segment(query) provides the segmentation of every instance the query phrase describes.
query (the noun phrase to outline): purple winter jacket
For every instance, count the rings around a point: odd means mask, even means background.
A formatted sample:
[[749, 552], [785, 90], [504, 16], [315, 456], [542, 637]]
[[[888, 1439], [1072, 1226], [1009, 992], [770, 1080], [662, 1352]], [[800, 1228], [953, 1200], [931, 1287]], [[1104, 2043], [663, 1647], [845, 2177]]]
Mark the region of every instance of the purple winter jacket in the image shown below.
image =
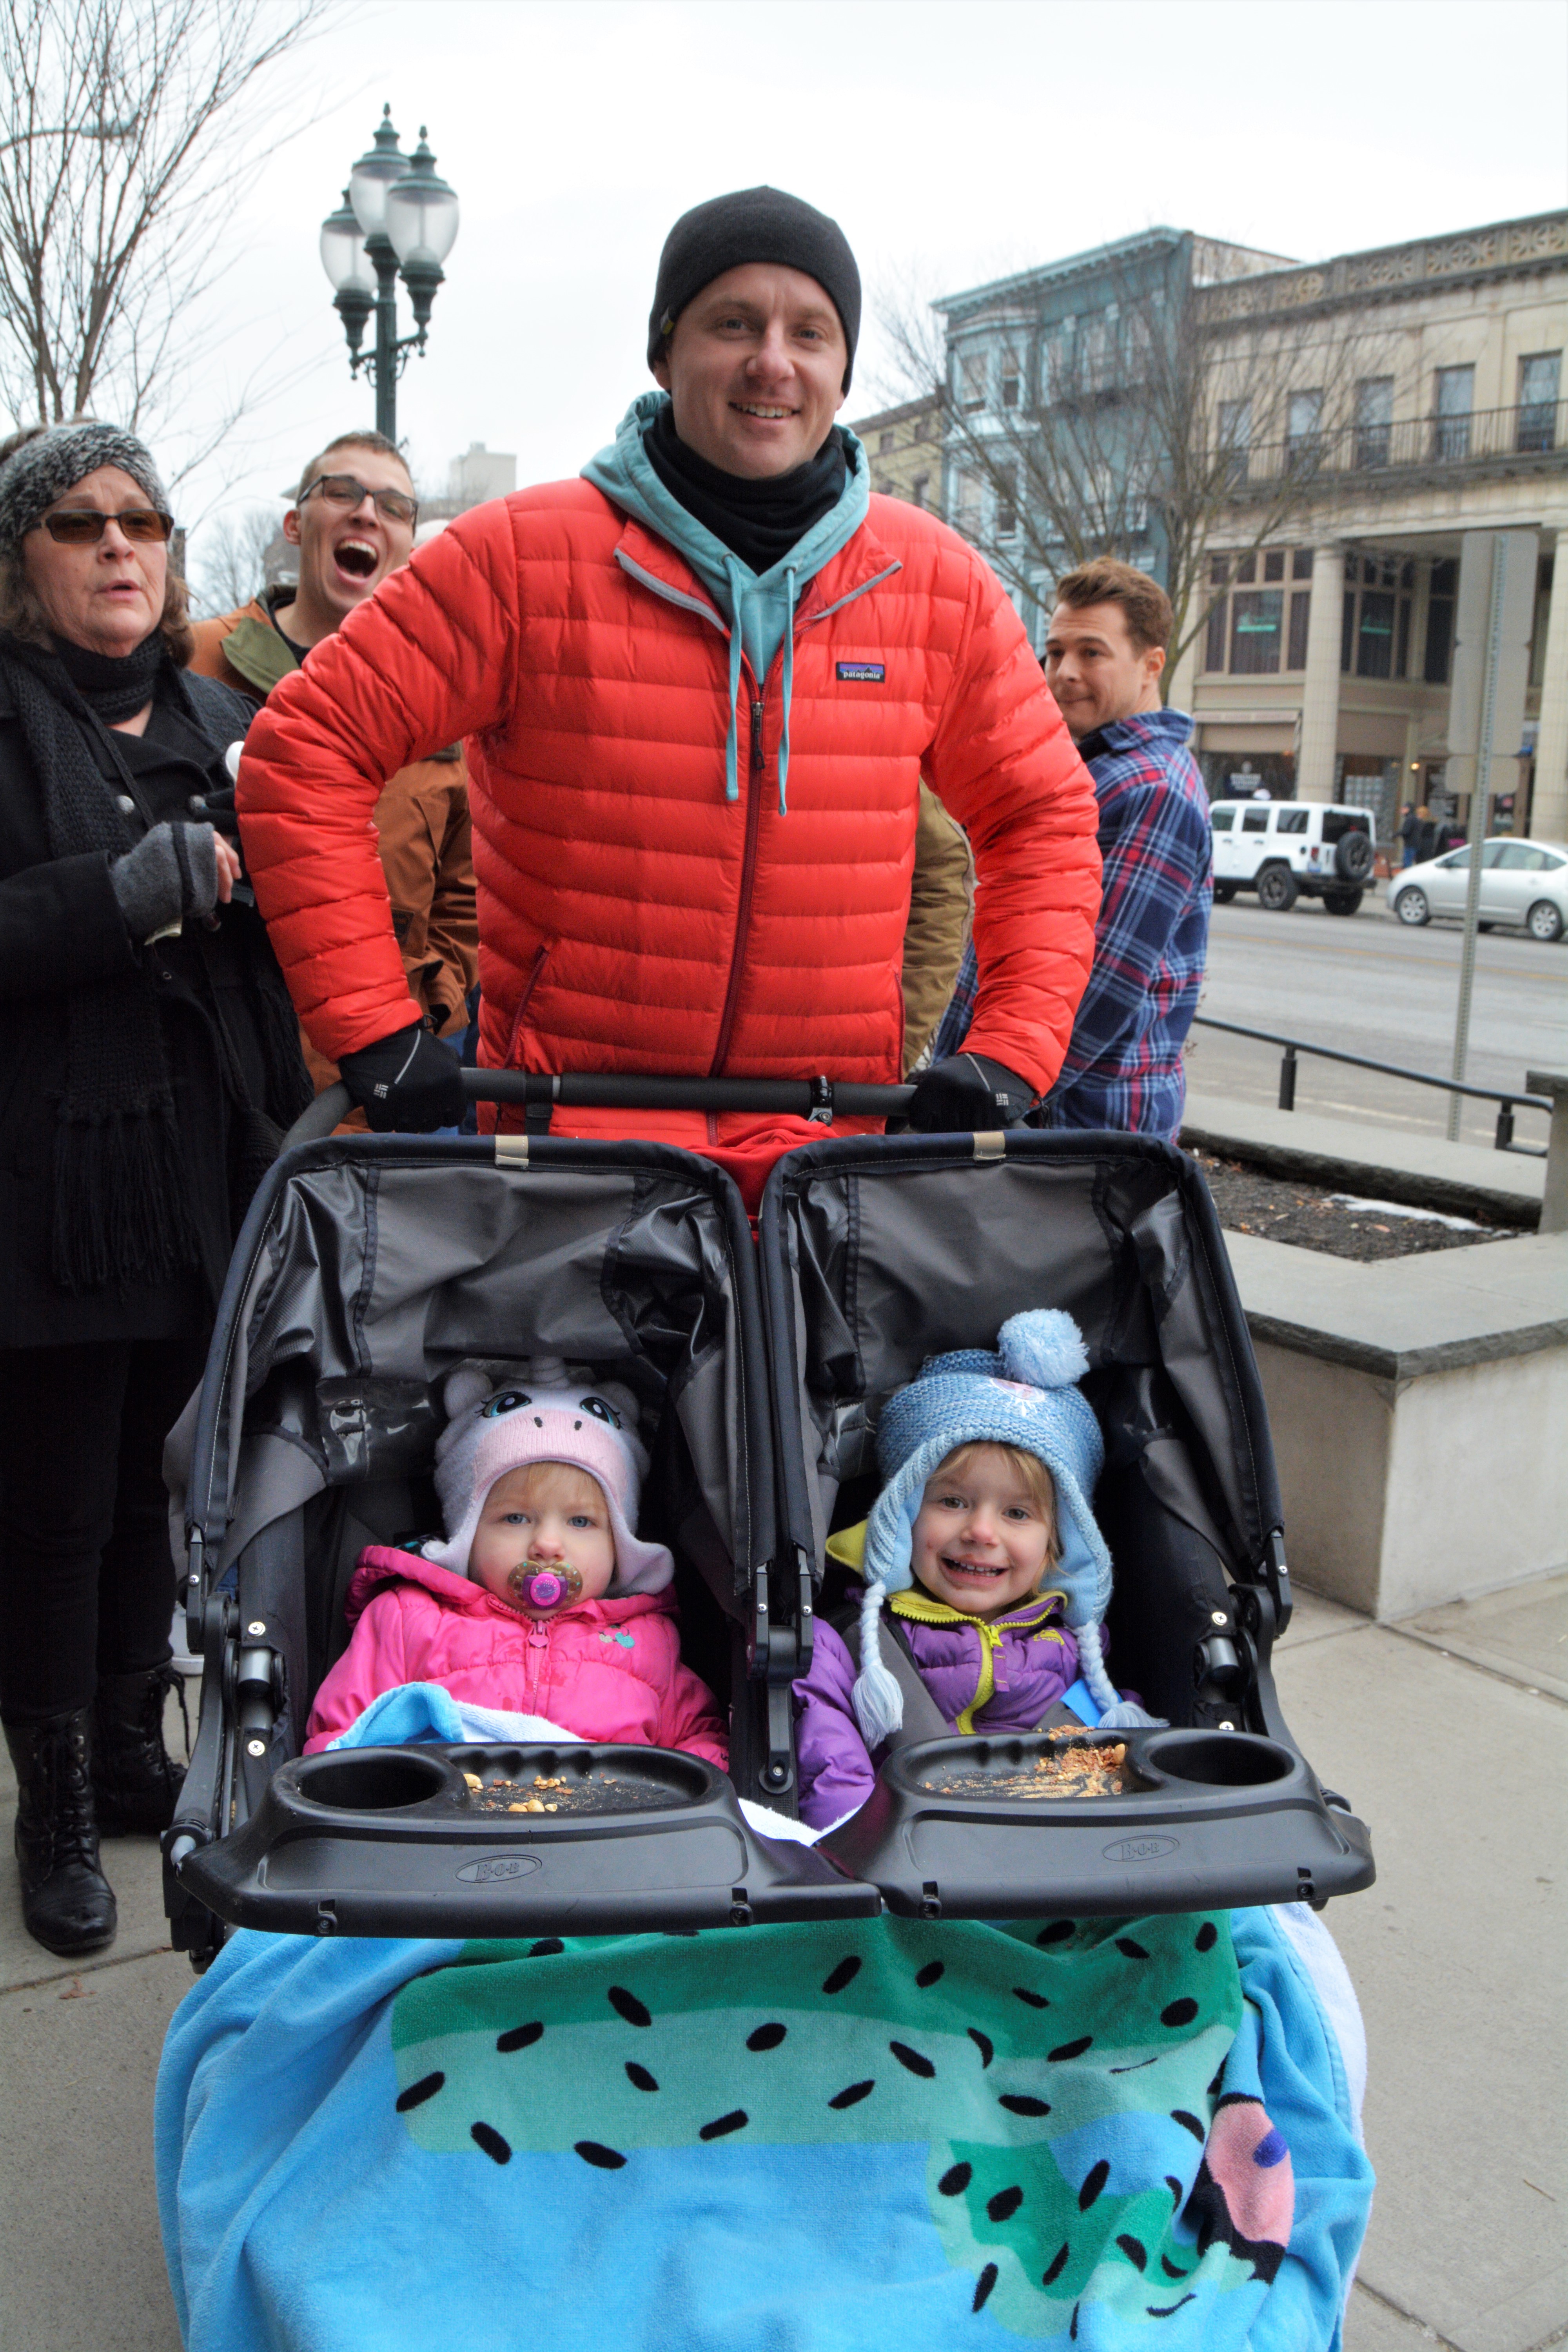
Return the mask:
[[[1062, 1595], [1047, 1591], [995, 1621], [984, 1621], [944, 1609], [917, 1588], [913, 1601], [926, 1614], [921, 1619], [895, 1611], [921, 1678], [952, 1730], [963, 1733], [1004, 1733], [1033, 1729], [1078, 1677], [1076, 1636], [1064, 1624]], [[793, 1686], [801, 1786], [800, 1816], [811, 1828], [825, 1828], [859, 1807], [875, 1785], [876, 1770], [854, 1715], [850, 1693], [858, 1675], [846, 1643], [820, 1618], [816, 1625], [811, 1671]], [[895, 1638], [883, 1627], [883, 1643]]]

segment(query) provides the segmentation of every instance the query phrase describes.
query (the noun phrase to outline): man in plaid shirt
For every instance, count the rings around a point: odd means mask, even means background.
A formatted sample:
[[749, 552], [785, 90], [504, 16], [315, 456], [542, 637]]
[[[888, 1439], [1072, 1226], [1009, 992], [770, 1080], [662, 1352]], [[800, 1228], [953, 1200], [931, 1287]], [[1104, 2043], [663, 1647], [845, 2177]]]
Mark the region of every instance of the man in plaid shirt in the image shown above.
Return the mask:
[[[1206, 792], [1189, 750], [1190, 718], [1161, 706], [1158, 686], [1173, 623], [1170, 602], [1152, 578], [1120, 562], [1101, 558], [1068, 574], [1058, 585], [1045, 655], [1046, 676], [1096, 786], [1103, 880], [1093, 967], [1059, 1077], [1042, 1107], [1044, 1126], [1134, 1131], [1177, 1140], [1185, 1100], [1182, 1050], [1196, 1007], [1205, 966], [1212, 892], [1212, 840]], [[960, 1050], [974, 1005], [976, 965], [970, 948], [931, 1051], [937, 1060]]]

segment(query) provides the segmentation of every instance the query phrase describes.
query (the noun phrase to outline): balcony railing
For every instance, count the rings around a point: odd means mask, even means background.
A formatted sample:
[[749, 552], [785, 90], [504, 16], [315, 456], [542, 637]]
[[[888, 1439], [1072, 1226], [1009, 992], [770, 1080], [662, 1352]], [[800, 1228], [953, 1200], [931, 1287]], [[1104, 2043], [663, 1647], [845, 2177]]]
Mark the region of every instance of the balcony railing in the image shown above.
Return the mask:
[[1228, 452], [1232, 487], [1237, 494], [1294, 478], [1307, 480], [1321, 475], [1365, 475], [1498, 463], [1510, 459], [1568, 456], [1568, 401], [1561, 400], [1383, 424], [1349, 424], [1334, 431], [1305, 435]]

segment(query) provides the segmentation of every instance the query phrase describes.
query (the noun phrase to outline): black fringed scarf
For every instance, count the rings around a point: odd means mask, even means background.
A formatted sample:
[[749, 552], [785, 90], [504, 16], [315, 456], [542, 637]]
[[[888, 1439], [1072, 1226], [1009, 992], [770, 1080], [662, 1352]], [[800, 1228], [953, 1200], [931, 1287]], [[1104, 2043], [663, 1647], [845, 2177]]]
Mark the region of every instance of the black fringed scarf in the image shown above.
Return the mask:
[[[55, 1283], [68, 1294], [162, 1284], [198, 1264], [199, 1240], [192, 1219], [161, 1017], [151, 977], [136, 963], [121, 979], [84, 983], [68, 993], [68, 1067], [57, 1117], [51, 1267]], [[125, 657], [112, 660], [71, 646], [54, 653], [0, 632], [0, 657], [38, 782], [52, 856], [124, 856], [137, 840], [92, 748], [106, 725], [143, 707], [161, 686], [201, 732], [199, 714], [156, 632]], [[278, 1054], [278, 1020], [260, 1024], [273, 1095], [287, 1116], [296, 1089]], [[287, 1035], [295, 1070], [299, 1066], [297, 1035]]]

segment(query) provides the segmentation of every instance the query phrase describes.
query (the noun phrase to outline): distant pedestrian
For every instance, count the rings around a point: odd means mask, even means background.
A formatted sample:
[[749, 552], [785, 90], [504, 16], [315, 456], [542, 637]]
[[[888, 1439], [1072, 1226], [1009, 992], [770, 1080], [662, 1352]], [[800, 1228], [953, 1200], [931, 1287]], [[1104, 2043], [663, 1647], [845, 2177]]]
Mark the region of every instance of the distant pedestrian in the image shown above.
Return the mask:
[[[1100, 558], [1068, 575], [1058, 585], [1044, 656], [1047, 677], [1096, 786], [1103, 879], [1093, 966], [1058, 1082], [1044, 1100], [1042, 1125], [1118, 1129], [1178, 1139], [1184, 1102], [1183, 1049], [1195, 1009], [1205, 967], [1212, 894], [1212, 839], [1206, 792], [1187, 745], [1193, 720], [1160, 704], [1159, 685], [1173, 622], [1170, 602], [1155, 580], [1123, 562]], [[969, 954], [932, 1052], [939, 1058], [962, 1047], [974, 1002], [974, 961]]]
[[1423, 803], [1415, 810], [1416, 824], [1414, 837], [1415, 855], [1410, 863], [1426, 863], [1436, 854], [1437, 826], [1427, 805]]
[[1414, 805], [1407, 803], [1403, 809], [1396, 835], [1402, 845], [1402, 870], [1417, 862], [1417, 847], [1420, 833], [1420, 818]]
[[[192, 670], [220, 679], [258, 705], [408, 557], [415, 543], [418, 510], [408, 467], [394, 445], [380, 434], [361, 431], [341, 436], [303, 469], [295, 503], [284, 517], [283, 535], [300, 549], [299, 583], [268, 589], [238, 610], [195, 625]], [[468, 1024], [467, 999], [476, 982], [478, 934], [467, 774], [461, 744], [452, 744], [400, 768], [383, 786], [372, 817], [407, 987], [430, 1032], [458, 1046]], [[309, 1046], [305, 1053], [318, 1091], [337, 1080], [336, 1066]]]

